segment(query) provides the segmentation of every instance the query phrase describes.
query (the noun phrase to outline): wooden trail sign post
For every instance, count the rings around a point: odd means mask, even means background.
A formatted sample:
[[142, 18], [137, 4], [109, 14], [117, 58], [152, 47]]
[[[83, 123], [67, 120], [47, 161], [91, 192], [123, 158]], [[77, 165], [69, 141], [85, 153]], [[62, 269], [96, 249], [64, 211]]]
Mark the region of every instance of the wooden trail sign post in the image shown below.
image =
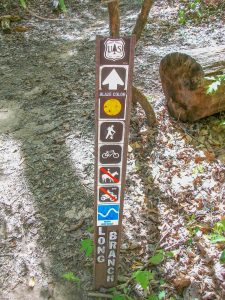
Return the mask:
[[96, 44], [96, 102], [95, 106], [96, 124], [95, 155], [95, 196], [94, 219], [95, 231], [94, 242], [95, 246], [94, 255], [94, 286], [96, 290], [102, 287], [114, 287], [117, 283], [120, 244], [121, 236], [124, 195], [126, 168], [128, 141], [131, 104], [131, 98], [135, 37], [116, 38], [105, 38], [97, 37]]

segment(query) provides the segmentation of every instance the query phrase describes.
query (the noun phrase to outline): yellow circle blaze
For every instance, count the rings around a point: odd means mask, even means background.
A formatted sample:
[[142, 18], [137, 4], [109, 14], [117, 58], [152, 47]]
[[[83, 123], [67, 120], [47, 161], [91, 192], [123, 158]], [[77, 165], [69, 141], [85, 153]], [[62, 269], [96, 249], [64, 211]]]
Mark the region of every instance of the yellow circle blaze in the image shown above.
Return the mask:
[[110, 99], [106, 101], [104, 105], [104, 111], [107, 115], [111, 116], [114, 116], [120, 113], [122, 108], [122, 106], [119, 100], [115, 99]]

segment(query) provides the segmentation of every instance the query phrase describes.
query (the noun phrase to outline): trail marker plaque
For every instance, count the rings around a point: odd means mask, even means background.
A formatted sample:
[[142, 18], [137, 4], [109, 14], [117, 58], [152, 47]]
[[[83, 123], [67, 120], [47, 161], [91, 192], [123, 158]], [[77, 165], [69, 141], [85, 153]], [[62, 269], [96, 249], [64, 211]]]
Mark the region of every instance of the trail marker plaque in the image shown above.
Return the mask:
[[96, 42], [96, 94], [95, 111], [96, 118], [95, 161], [95, 183], [94, 224], [95, 227], [94, 240], [95, 247], [94, 252], [94, 286], [97, 290], [101, 287], [114, 287], [117, 283], [118, 269], [123, 210], [126, 166], [130, 116], [133, 66], [134, 57], [135, 36], [130, 37], [118, 38], [107, 38], [97, 37]]

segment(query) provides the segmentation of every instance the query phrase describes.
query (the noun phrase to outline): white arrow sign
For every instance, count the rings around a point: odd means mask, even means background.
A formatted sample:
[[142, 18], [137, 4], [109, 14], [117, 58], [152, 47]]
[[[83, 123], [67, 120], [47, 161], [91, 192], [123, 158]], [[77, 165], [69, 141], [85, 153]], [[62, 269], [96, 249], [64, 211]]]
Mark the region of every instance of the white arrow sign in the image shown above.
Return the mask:
[[117, 85], [124, 85], [124, 83], [122, 79], [121, 79], [119, 75], [116, 71], [117, 70], [113, 69], [102, 83], [102, 85], [109, 85], [109, 90], [117, 90]]

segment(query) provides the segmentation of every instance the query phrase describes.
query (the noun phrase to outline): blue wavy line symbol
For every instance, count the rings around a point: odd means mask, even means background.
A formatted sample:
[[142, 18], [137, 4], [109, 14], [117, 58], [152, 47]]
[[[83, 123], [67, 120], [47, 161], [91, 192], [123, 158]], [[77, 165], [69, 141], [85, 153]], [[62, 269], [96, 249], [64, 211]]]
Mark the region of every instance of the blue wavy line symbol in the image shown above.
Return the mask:
[[118, 220], [119, 216], [119, 205], [98, 205], [98, 220], [100, 221], [107, 220]]

